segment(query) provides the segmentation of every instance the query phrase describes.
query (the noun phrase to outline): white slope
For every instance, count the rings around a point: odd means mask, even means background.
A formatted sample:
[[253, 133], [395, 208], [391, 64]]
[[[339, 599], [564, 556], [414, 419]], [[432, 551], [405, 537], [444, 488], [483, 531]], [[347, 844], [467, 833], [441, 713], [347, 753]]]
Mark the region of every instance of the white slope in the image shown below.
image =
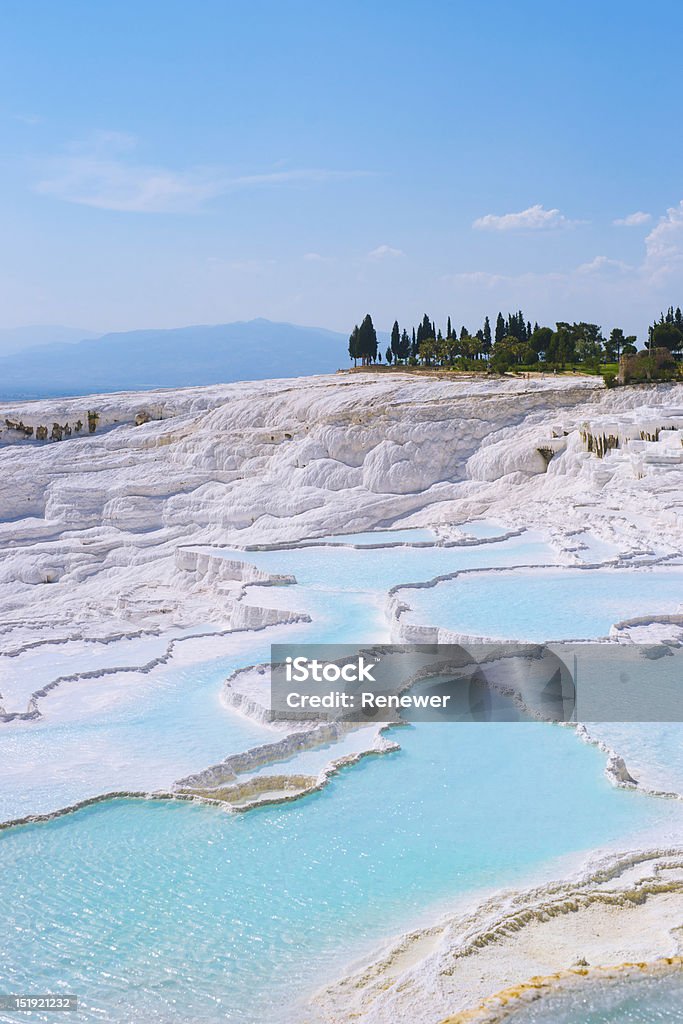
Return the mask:
[[[623, 448], [602, 460], [586, 451], [579, 430], [588, 420], [598, 432], [602, 421], [653, 428], [676, 420], [678, 391], [668, 386], [605, 392], [591, 378], [449, 382], [402, 375], [355, 374], [37, 402], [0, 409], [0, 541], [0, 651], [11, 652], [39, 640], [66, 637], [108, 637], [151, 629], [173, 630], [208, 622], [230, 625], [225, 573], [187, 549], [202, 544], [238, 545], [281, 542], [327, 533], [366, 530], [413, 515], [410, 523], [457, 522], [486, 511], [510, 526], [542, 525], [564, 538], [585, 529], [626, 549], [680, 549], [683, 466], [675, 460], [682, 449], [660, 443], [648, 447], [664, 450], [665, 459], [647, 464], [650, 454]], [[61, 441], [35, 441], [35, 427], [74, 426], [80, 419], [83, 430]], [[98, 413], [95, 434], [88, 434], [88, 411]], [[33, 439], [4, 423], [34, 427]], [[558, 450], [548, 467], [548, 445]], [[152, 420], [136, 427], [135, 416]]]

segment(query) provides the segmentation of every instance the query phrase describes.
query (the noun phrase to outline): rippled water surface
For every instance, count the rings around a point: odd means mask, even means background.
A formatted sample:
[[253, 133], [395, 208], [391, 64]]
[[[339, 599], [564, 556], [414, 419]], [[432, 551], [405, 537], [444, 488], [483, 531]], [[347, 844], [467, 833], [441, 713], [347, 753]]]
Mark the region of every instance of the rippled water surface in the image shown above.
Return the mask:
[[[50, 811], [105, 791], [168, 788], [174, 780], [244, 748], [270, 740], [273, 733], [226, 710], [220, 703], [221, 682], [238, 667], [269, 660], [271, 643], [292, 641], [333, 643], [386, 642], [389, 637], [384, 605], [387, 588], [403, 580], [421, 580], [456, 567], [552, 561], [556, 555], [538, 534], [480, 547], [359, 549], [320, 546], [279, 551], [223, 552], [227, 556], [247, 561], [271, 573], [292, 573], [298, 581], [294, 586], [249, 588], [246, 602], [309, 613], [313, 622], [234, 635], [221, 641], [223, 656], [211, 657], [211, 640], [194, 642], [196, 662], [178, 667], [174, 661], [143, 677], [110, 676], [100, 680], [63, 684], [41, 704], [46, 716], [36, 723], [16, 723], [0, 729], [0, 820]], [[63, 647], [41, 653], [40, 685], [53, 678], [45, 666], [57, 652], [54, 676], [63, 673]], [[112, 664], [144, 663], [150, 654], [134, 658], [125, 643], [122, 655], [114, 644], [108, 658]], [[91, 669], [91, 652], [81, 647], [71, 658], [71, 672]], [[434, 537], [427, 531], [393, 531], [415, 541]], [[96, 647], [97, 667], [106, 664], [107, 647]], [[359, 535], [368, 538], [387, 538], [387, 533]], [[37, 685], [29, 680], [25, 688], [27, 695]], [[35, 667], [32, 662], [27, 673], [32, 679]], [[156, 655], [164, 648], [157, 642]]]
[[499, 573], [467, 573], [429, 588], [417, 590], [404, 590], [400, 593], [411, 606], [410, 620], [477, 636], [488, 636], [541, 641], [596, 637], [608, 634], [612, 625], [625, 618], [675, 612], [683, 601], [683, 569], [661, 566], [649, 568], [559, 569], [515, 570]]
[[612, 788], [603, 776], [604, 758], [595, 748], [578, 743], [569, 730], [537, 723], [428, 724], [396, 730], [402, 751], [364, 761], [343, 773], [321, 793], [294, 804], [262, 809], [242, 816], [185, 804], [115, 801], [48, 823], [0, 833], [0, 900], [4, 910], [4, 940], [0, 948], [0, 975], [8, 991], [74, 991], [89, 1007], [79, 1020], [133, 1021], [299, 1021], [292, 1004], [363, 951], [417, 919], [437, 903], [475, 889], [513, 882], [553, 857], [608, 843], [663, 821], [670, 827], [681, 809]]
[[[570, 731], [541, 723], [423, 724], [393, 731], [403, 749], [344, 770], [325, 790], [298, 802], [239, 815], [184, 803], [114, 800], [53, 821], [0, 832], [0, 903], [4, 913], [0, 968], [3, 991], [77, 992], [83, 1003], [79, 1021], [131, 1022], [301, 1022], [296, 1002], [355, 958], [456, 896], [524, 879], [555, 858], [609, 844], [630, 842], [635, 834], [682, 825], [683, 807], [612, 788], [604, 777], [604, 757], [596, 748], [578, 743]], [[29, 810], [67, 802], [76, 785], [98, 791], [109, 778], [172, 778], [264, 739], [264, 729], [223, 709], [218, 699], [222, 680], [234, 667], [266, 659], [275, 630], [245, 635], [225, 656], [164, 669], [112, 707], [93, 701], [76, 719], [71, 712], [78, 689], [55, 698], [56, 717], [0, 730], [0, 796]], [[385, 591], [396, 582], [423, 580], [459, 568], [549, 563], [556, 557], [541, 536], [527, 535], [504, 542], [461, 548], [327, 549], [323, 546], [270, 552], [225, 552], [274, 573], [294, 573], [297, 586], [249, 588], [248, 601], [308, 611], [313, 622], [285, 629], [302, 640], [339, 643], [387, 639], [382, 610]], [[514, 591], [488, 590], [491, 615], [504, 615]], [[569, 586], [566, 617], [576, 616], [573, 636], [587, 621]], [[528, 616], [554, 606], [532, 602], [519, 585], [514, 592]], [[446, 590], [436, 588], [418, 593], [439, 596], [434, 621], [443, 622]]]
[[683, 1021], [683, 972], [665, 976], [637, 977], [629, 980], [606, 983], [587, 982], [585, 986], [560, 995], [554, 995], [528, 1007], [509, 1014], [509, 1024], [664, 1024], [672, 1024]]

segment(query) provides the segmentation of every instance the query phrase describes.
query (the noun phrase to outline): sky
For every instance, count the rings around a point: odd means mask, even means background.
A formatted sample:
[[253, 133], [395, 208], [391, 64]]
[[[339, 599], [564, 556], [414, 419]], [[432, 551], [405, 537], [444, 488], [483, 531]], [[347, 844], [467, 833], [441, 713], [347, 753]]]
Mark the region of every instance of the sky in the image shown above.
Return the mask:
[[683, 31], [683, 4], [666, 0], [551, 3], [546, 0], [420, 0], [308, 0], [143, 0], [94, 3], [90, 0], [3, 0], [0, 10], [0, 327], [59, 323], [96, 332], [266, 318], [348, 331], [369, 311], [379, 329], [418, 322], [424, 313], [476, 330], [485, 316], [522, 308], [531, 321], [588, 320], [644, 337], [647, 325], [669, 304], [683, 304], [683, 136], [679, 129], [683, 66], [675, 51]]

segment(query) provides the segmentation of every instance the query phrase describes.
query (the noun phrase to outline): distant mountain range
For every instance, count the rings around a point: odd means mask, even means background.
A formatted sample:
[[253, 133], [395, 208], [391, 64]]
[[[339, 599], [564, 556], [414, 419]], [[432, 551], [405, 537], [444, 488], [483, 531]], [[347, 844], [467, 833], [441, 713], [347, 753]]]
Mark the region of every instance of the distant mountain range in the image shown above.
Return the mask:
[[208, 326], [203, 325], [161, 330], [140, 330], [111, 334], [76, 342], [53, 338], [53, 344], [36, 345], [8, 355], [0, 355], [0, 399], [29, 399], [128, 390], [205, 385], [243, 380], [278, 378], [331, 372], [348, 365], [347, 336], [329, 330], [256, 319], [250, 321]]
[[0, 328], [0, 357], [5, 355], [23, 350], [29, 347], [57, 343], [73, 343], [87, 339], [93, 339], [100, 336], [98, 332], [58, 325], [30, 325], [16, 328]]

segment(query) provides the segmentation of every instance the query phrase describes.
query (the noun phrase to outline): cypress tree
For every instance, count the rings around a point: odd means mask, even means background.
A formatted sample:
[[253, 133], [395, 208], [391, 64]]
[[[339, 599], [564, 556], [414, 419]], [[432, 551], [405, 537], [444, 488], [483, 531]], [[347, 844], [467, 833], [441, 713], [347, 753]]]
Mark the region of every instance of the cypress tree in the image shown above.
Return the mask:
[[516, 313], [512, 313], [508, 315], [507, 330], [507, 334], [522, 342], [527, 341], [527, 331], [523, 313], [521, 310]]
[[482, 335], [484, 343], [487, 346], [485, 350], [486, 352], [490, 351], [492, 338], [491, 333], [490, 322], [488, 316], [486, 316]]
[[447, 337], [449, 340], [452, 336], [452, 332], [451, 319], [449, 314], [447, 321]]
[[367, 314], [363, 320], [358, 331], [359, 354], [365, 366], [371, 361], [376, 361], [377, 355], [377, 335], [370, 314]]
[[400, 346], [400, 331], [398, 321], [395, 321], [392, 328], [390, 345], [393, 356], [398, 358]]
[[498, 344], [507, 333], [505, 321], [500, 311], [497, 316], [495, 334], [495, 343]]
[[349, 355], [354, 361], [354, 366], [357, 366], [357, 360], [360, 356], [359, 347], [359, 330], [358, 325], [355, 325], [350, 336], [348, 349]]

